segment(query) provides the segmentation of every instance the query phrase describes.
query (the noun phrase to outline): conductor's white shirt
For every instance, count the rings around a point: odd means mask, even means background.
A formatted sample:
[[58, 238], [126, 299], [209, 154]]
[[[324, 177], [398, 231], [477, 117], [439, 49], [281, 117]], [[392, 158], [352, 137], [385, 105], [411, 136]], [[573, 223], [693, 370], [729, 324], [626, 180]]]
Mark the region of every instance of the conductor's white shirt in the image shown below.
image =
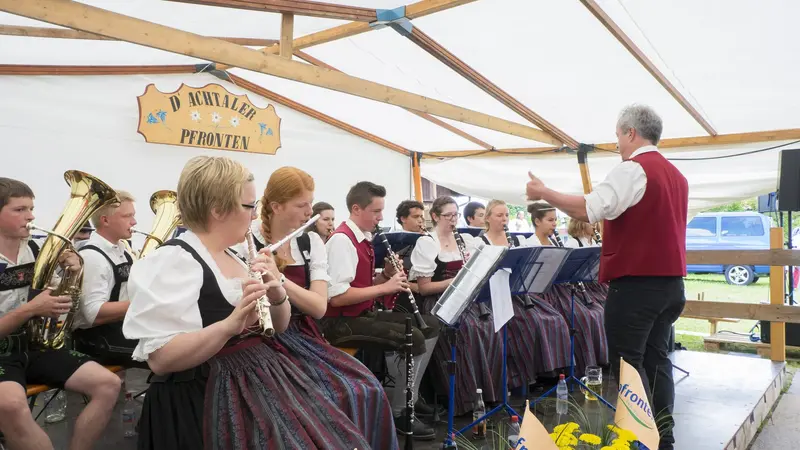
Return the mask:
[[[617, 218], [629, 208], [636, 205], [642, 198], [646, 188], [647, 180], [646, 175], [641, 165], [630, 159], [623, 162], [612, 169], [602, 183], [595, 187], [591, 193], [585, 195], [587, 217], [592, 224], [605, 220], [612, 220]], [[657, 146], [643, 146], [632, 153], [631, 158], [649, 152], [658, 151]]]

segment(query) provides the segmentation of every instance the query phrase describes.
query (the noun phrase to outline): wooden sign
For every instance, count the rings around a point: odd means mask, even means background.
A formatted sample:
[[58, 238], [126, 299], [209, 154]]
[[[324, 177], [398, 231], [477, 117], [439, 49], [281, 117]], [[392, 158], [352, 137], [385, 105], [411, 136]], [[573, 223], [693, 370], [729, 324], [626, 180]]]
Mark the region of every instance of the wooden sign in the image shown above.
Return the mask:
[[150, 143], [155, 143], [256, 153], [275, 154], [280, 147], [280, 120], [272, 104], [265, 108], [255, 107], [246, 95], [236, 95], [229, 92], [222, 86], [217, 84], [209, 84], [201, 88], [190, 87], [183, 84], [176, 91], [169, 93], [161, 93], [153, 84], [149, 84], [143, 95], [138, 97], [139, 107], [139, 121], [138, 132]]

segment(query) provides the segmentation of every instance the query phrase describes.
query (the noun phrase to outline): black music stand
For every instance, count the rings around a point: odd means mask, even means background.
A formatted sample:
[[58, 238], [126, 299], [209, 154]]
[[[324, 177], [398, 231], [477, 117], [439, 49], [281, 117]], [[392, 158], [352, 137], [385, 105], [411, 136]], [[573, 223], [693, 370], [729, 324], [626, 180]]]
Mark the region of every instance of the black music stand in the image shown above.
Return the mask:
[[481, 227], [476, 227], [468, 226], [466, 227], [458, 227], [457, 230], [460, 234], [468, 234], [474, 237], [478, 237], [484, 233], [485, 229]]
[[[552, 283], [571, 250], [559, 247], [518, 247], [509, 249], [497, 266], [491, 271], [492, 275], [499, 270], [512, 269], [509, 278], [510, 295], [526, 294], [530, 292], [539, 293], [544, 292]], [[519, 415], [508, 403], [507, 374], [507, 324], [502, 326], [503, 340], [502, 363], [502, 403], [457, 432], [462, 434], [501, 410], [505, 410], [511, 415]], [[453, 368], [450, 372], [450, 393], [448, 413], [448, 432], [442, 448], [453, 448], [453, 425], [455, 385], [455, 372]], [[488, 276], [481, 285], [475, 288], [479, 293], [477, 297], [478, 301], [489, 301], [491, 297], [489, 287], [486, 283]], [[451, 340], [451, 357], [450, 366], [454, 368], [455, 364], [455, 344]]]
[[[401, 231], [390, 231], [382, 233], [387, 239], [393, 251], [396, 253], [405, 248], [410, 246], [414, 246], [416, 242], [423, 234], [415, 232]], [[376, 265], [383, 264], [382, 262], [386, 256], [386, 249], [380, 240], [379, 236], [375, 235], [372, 242], [374, 250]]]
[[[570, 340], [570, 373], [566, 380], [567, 384], [576, 383], [597, 397], [603, 403], [616, 412], [616, 408], [599, 394], [591, 390], [575, 376], [575, 350], [574, 339], [576, 331], [575, 326], [575, 293], [578, 283], [596, 281], [599, 270], [600, 247], [585, 247], [572, 249], [557, 275], [553, 284], [569, 284], [571, 289], [571, 299]], [[529, 404], [533, 405], [539, 402], [556, 390], [557, 384], [549, 390]]]

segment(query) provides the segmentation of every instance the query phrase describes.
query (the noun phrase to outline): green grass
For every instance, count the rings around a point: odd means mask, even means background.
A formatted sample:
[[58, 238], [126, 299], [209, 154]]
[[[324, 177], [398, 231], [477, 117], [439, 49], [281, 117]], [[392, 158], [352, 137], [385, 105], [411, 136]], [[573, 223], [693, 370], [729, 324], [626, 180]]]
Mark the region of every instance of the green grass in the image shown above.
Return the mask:
[[[726, 283], [723, 275], [706, 275], [690, 274], [685, 280], [686, 300], [696, 300], [699, 294], [703, 292], [705, 301], [717, 301], [743, 303], [757, 303], [769, 301], [769, 278], [765, 276], [760, 277], [758, 281], [748, 286], [733, 286]], [[680, 318], [676, 323], [676, 333], [687, 332], [694, 334], [700, 333], [706, 335], [710, 334], [710, 324], [707, 320]], [[730, 323], [722, 322], [718, 323], [718, 331], [726, 330], [734, 332], [747, 334], [757, 321], [751, 320], [741, 320], [736, 323]], [[700, 342], [702, 347], [702, 338]]]

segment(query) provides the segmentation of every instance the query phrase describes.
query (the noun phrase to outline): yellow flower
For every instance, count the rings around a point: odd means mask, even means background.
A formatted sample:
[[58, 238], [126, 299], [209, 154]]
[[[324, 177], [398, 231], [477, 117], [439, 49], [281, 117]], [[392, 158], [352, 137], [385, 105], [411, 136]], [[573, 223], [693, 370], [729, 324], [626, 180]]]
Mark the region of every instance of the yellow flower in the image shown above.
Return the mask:
[[559, 425], [554, 428], [554, 433], [562, 433], [571, 434], [578, 430], [581, 427], [577, 423], [573, 422], [569, 422], [564, 424]]
[[559, 450], [574, 450], [574, 448], [569, 446], [561, 446], [560, 445]]
[[592, 434], [584, 433], [579, 436], [579, 440], [591, 445], [596, 445], [601, 444], [602, 440], [599, 436]]
[[599, 450], [617, 450], [613, 448], [614, 447], [608, 446], [604, 446]]
[[570, 434], [563, 434], [554, 442], [559, 446], [572, 446], [578, 444], [578, 440], [574, 435]]

